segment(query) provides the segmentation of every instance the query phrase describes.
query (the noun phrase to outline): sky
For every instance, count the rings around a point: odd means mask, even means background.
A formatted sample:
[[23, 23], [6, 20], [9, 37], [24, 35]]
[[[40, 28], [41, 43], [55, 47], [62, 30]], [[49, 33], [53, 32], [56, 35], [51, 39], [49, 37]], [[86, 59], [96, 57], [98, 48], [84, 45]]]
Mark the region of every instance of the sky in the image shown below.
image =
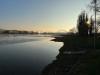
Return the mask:
[[87, 8], [87, 6], [90, 2], [90, 0], [0, 0], [0, 29], [4, 29], [21, 30], [35, 31], [44, 32], [55, 32], [63, 30], [63, 31], [67, 31], [76, 26], [77, 22], [78, 15], [85, 9], [89, 10]]

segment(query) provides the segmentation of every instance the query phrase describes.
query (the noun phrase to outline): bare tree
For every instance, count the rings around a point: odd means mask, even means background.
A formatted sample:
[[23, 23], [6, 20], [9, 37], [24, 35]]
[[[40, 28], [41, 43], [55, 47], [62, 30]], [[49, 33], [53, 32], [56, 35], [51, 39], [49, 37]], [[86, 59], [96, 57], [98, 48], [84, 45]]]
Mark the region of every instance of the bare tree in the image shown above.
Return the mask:
[[97, 33], [99, 29], [100, 24], [98, 24], [99, 19], [98, 21], [97, 18], [98, 13], [100, 13], [100, 0], [91, 0], [90, 6], [90, 10], [91, 8], [94, 12], [94, 32]]
[[94, 13], [94, 27], [93, 25], [94, 31], [94, 48], [96, 47], [95, 43], [96, 45], [96, 34], [98, 30], [99, 26], [98, 24], [97, 26], [97, 13], [100, 12], [100, 0], [91, 0], [91, 9], [93, 9]]

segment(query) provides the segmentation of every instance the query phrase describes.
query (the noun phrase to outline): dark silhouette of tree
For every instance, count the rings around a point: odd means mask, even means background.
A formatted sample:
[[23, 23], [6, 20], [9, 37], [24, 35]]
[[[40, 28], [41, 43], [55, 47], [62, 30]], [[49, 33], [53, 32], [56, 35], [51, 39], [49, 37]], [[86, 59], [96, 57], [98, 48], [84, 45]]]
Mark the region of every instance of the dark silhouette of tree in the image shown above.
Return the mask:
[[89, 28], [88, 26], [89, 26], [87, 22], [88, 22], [88, 15], [84, 12], [83, 12], [79, 15], [77, 25], [79, 35], [82, 36], [88, 36], [88, 32]]
[[94, 23], [94, 33], [97, 33], [99, 29], [100, 26], [98, 25], [97, 21], [97, 17], [96, 17], [100, 12], [100, 0], [91, 0], [91, 2], [89, 6], [91, 10], [92, 9], [93, 10], [95, 14], [94, 15], [94, 20], [95, 18]]
[[92, 17], [91, 15], [90, 21], [89, 32], [90, 35], [94, 34], [93, 33], [94, 28], [93, 25], [94, 27], [94, 22], [92, 18]]
[[[100, 0], [91, 0], [91, 2], [89, 6], [92, 10], [93, 8], [93, 12], [94, 11], [98, 12], [96, 13], [100, 12]], [[96, 10], [95, 11], [95, 6], [96, 6]]]
[[9, 30], [5, 30], [1, 33], [5, 34], [9, 34]]

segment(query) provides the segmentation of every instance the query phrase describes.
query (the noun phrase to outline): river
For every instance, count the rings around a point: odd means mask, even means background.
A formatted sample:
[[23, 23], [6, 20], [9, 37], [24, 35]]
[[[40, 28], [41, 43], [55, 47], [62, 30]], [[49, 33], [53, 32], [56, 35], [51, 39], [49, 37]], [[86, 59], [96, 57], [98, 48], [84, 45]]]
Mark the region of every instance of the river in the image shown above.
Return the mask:
[[52, 62], [54, 59], [55, 61], [57, 54], [58, 56], [59, 51], [58, 51], [63, 44], [64, 43], [59, 42], [49, 41], [54, 38], [49, 36], [44, 37], [46, 36], [32, 36], [26, 35], [28, 36], [23, 35], [25, 36], [2, 36], [0, 40], [0, 75], [40, 75], [42, 70], [43, 70], [45, 66]]

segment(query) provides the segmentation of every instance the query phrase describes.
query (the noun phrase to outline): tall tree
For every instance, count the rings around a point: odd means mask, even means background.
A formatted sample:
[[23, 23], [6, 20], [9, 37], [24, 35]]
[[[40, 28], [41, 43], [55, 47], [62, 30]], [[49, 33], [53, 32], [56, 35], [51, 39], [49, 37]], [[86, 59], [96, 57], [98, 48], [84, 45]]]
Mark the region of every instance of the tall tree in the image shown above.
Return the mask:
[[89, 32], [90, 35], [92, 35], [94, 30], [93, 25], [94, 27], [94, 22], [92, 18], [92, 17], [91, 15], [90, 21]]
[[94, 32], [97, 33], [98, 31], [99, 25], [98, 27], [97, 20], [97, 16], [96, 18], [97, 15], [100, 11], [100, 0], [91, 0], [90, 8], [93, 9], [94, 13], [95, 13], [94, 16], [94, 27], [93, 25], [94, 29]]
[[86, 13], [84, 12], [83, 12], [79, 15], [77, 23], [78, 32], [80, 36], [88, 36], [88, 29], [89, 31], [88, 22], [87, 24], [88, 20], [88, 17]]

